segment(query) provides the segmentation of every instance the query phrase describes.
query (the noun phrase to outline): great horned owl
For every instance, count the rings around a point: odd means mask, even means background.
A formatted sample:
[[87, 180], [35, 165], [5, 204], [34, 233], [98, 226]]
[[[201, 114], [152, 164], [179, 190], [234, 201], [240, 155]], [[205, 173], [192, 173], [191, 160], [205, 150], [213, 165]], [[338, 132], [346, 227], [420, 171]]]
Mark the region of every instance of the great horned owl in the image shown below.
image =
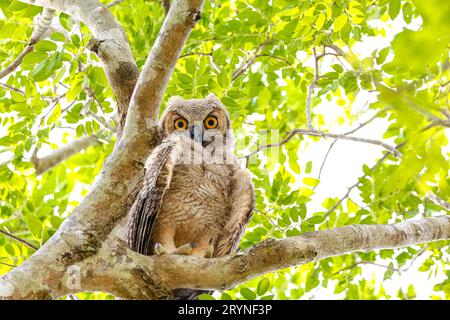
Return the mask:
[[184, 100], [178, 97], [172, 98], [168, 103], [159, 123], [163, 136], [163, 142], [153, 150], [146, 163], [143, 186], [131, 210], [127, 238], [129, 246], [133, 250], [145, 255], [168, 253], [192, 255], [202, 257], [219, 257], [232, 252], [238, 244], [252, 213], [254, 205], [254, 191], [248, 171], [241, 168], [233, 152], [234, 142], [229, 116], [224, 106], [215, 96], [211, 95], [204, 99]]

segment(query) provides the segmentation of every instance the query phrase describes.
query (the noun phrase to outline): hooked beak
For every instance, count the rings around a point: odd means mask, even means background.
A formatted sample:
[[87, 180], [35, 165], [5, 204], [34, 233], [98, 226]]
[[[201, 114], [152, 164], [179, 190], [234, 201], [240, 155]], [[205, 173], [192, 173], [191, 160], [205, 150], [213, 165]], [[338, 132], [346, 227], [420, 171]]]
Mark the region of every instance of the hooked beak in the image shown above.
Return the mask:
[[201, 123], [194, 123], [190, 129], [189, 131], [190, 135], [190, 138], [194, 140], [196, 142], [202, 145], [203, 139], [203, 127]]

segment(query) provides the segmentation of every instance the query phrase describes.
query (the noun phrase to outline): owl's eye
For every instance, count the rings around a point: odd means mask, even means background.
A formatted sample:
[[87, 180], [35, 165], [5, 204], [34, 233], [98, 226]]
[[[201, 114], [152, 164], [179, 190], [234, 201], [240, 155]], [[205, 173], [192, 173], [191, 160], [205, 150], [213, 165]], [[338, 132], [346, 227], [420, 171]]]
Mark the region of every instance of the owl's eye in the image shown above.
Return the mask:
[[179, 118], [174, 121], [174, 126], [176, 130], [186, 130], [188, 126], [188, 121], [182, 118]]
[[204, 123], [205, 128], [210, 129], [214, 129], [216, 128], [218, 124], [218, 120], [217, 117], [213, 116], [207, 116], [209, 117], [205, 118]]

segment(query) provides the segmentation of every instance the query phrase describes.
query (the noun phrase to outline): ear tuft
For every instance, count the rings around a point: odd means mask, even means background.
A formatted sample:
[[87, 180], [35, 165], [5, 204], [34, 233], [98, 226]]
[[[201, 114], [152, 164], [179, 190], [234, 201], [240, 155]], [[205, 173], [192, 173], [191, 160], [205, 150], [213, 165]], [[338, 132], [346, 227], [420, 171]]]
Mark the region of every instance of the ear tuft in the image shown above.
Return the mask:
[[179, 103], [183, 101], [182, 97], [178, 96], [173, 96], [169, 98], [167, 104], [166, 104], [167, 106]]
[[214, 93], [210, 93], [205, 99], [213, 102], [221, 104], [221, 102]]

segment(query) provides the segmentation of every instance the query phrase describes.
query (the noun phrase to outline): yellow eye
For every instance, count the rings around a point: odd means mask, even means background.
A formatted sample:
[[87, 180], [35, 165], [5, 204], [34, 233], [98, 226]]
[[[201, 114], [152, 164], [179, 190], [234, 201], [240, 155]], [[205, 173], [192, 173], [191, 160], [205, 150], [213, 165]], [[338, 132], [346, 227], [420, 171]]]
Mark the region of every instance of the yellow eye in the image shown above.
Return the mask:
[[218, 121], [217, 117], [213, 116], [207, 116], [209, 117], [205, 118], [204, 123], [205, 128], [209, 129], [213, 129], [217, 127], [218, 123]]
[[177, 130], [186, 130], [188, 126], [188, 121], [183, 118], [179, 118], [174, 121], [174, 128]]

